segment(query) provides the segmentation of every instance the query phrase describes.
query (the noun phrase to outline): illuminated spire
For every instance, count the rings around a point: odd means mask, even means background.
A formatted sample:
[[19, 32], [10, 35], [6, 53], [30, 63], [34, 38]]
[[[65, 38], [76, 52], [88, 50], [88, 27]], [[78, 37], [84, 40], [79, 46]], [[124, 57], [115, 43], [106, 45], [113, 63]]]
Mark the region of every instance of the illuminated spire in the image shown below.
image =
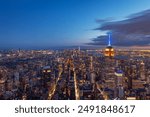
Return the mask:
[[111, 35], [112, 34], [108, 33], [109, 38], [108, 42], [108, 46], [111, 46]]
[[78, 50], [80, 53], [80, 47], [79, 45]]
[[114, 49], [111, 45], [111, 33], [107, 33], [108, 35], [108, 45], [105, 49], [105, 56], [108, 57], [114, 57]]

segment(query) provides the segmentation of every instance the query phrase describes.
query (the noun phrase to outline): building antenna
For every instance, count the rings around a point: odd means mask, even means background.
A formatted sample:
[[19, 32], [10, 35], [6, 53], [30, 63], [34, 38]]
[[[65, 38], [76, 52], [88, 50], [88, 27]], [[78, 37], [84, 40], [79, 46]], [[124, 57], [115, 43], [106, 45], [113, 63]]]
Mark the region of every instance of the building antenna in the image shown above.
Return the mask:
[[111, 35], [112, 34], [108, 33], [109, 38], [108, 42], [108, 46], [111, 46]]

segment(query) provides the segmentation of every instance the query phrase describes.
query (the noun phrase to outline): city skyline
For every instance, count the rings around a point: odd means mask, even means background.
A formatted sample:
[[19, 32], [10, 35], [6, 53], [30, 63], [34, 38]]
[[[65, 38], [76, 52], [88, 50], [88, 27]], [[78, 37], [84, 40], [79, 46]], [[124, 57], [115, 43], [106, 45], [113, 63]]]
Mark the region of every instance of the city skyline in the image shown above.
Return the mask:
[[51, 1], [46, 0], [42, 1], [36, 0], [26, 0], [21, 1], [17, 0], [11, 1], [9, 0], [5, 1], [1, 0], [0, 3], [0, 15], [1, 13], [0, 22], [0, 49], [19, 49], [17, 48], [26, 49], [45, 49], [53, 47], [74, 46], [102, 46], [107, 45], [107, 39], [106, 35], [108, 31], [112, 32], [112, 45], [122, 47], [147, 47], [150, 45], [149, 36], [150, 32], [149, 28], [150, 24], [149, 22], [150, 18], [150, 11], [149, 5], [150, 1], [146, 0], [143, 1], [139, 0], [128, 0], [124, 1], [114, 0], [93, 0], [49, 0]]
[[78, 48], [79, 49], [61, 50], [24, 50], [20, 50], [0, 51], [0, 100], [132, 100], [150, 100], [150, 50], [139, 50], [133, 49], [129, 50], [119, 49], [115, 49], [109, 45], [102, 50], [100, 49], [85, 49], [85, 50]]

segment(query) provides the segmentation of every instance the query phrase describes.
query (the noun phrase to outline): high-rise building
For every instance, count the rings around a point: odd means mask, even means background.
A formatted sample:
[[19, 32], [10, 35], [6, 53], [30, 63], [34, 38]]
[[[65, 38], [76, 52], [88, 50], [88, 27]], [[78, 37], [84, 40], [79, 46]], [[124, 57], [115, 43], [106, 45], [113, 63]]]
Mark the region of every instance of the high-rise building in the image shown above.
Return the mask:
[[109, 35], [108, 45], [105, 49], [104, 55], [106, 56], [104, 57], [114, 57], [115, 53], [114, 55], [114, 49], [111, 44], [111, 37], [109, 32], [108, 37]]
[[126, 75], [127, 77], [127, 84], [128, 90], [131, 90], [132, 88], [133, 81], [132, 83], [133, 77], [132, 75], [133, 73], [132, 74], [133, 70], [131, 69], [131, 65], [130, 67], [127, 67]]
[[1, 98], [3, 94], [4, 94], [7, 89], [6, 90], [7, 87], [6, 86], [7, 82], [6, 84], [7, 80], [7, 74], [6, 70], [5, 70], [2, 68], [0, 68], [0, 98], [2, 99], [4, 98]]
[[50, 66], [44, 66], [42, 70], [42, 80], [44, 83], [44, 84], [49, 81], [51, 80], [51, 70]]
[[124, 98], [124, 82], [123, 71], [119, 69], [116, 69], [115, 72], [116, 77], [115, 82], [115, 95], [114, 96], [119, 98], [122, 99]]
[[143, 61], [140, 63], [140, 78], [141, 80], [145, 80], [145, 65]]
[[116, 85], [119, 86], [123, 86], [124, 82], [123, 73], [123, 71], [119, 69], [117, 69], [115, 70], [116, 80]]

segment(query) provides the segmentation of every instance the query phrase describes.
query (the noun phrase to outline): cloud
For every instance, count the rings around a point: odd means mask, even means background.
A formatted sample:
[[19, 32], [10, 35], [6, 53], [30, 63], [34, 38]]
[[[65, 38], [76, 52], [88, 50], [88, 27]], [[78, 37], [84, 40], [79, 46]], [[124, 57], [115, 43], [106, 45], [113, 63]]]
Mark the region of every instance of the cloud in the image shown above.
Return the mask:
[[99, 23], [105, 23], [106, 22], [113, 21], [115, 19], [112, 17], [107, 17], [109, 18], [101, 19], [96, 19], [96, 22]]
[[[146, 10], [139, 13], [133, 14], [129, 16], [128, 16], [126, 20], [118, 21], [106, 21], [102, 22], [100, 27], [99, 27], [94, 30], [107, 31], [112, 33], [112, 44], [118, 46], [145, 46], [150, 44], [150, 10]], [[99, 36], [93, 39], [91, 43], [89, 43], [87, 44], [94, 45], [106, 45], [107, 43], [107, 35], [102, 35], [104, 36]]]

